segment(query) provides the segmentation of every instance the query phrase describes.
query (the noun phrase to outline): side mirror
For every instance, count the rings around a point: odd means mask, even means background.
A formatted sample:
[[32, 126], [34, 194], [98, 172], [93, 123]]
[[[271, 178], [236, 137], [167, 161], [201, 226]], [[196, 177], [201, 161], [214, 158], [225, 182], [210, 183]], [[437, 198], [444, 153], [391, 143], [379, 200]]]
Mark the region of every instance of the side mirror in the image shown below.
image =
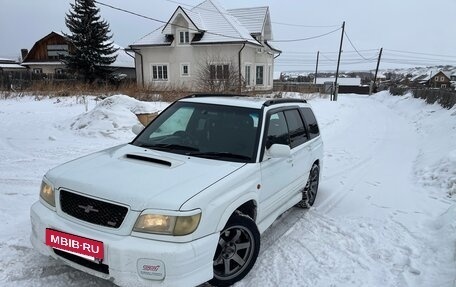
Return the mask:
[[269, 154], [271, 158], [285, 158], [290, 157], [291, 153], [291, 150], [289, 146], [288, 145], [278, 144], [273, 144], [268, 150], [268, 154]]
[[137, 124], [132, 127], [132, 132], [137, 135], [144, 129], [144, 126], [141, 124]]

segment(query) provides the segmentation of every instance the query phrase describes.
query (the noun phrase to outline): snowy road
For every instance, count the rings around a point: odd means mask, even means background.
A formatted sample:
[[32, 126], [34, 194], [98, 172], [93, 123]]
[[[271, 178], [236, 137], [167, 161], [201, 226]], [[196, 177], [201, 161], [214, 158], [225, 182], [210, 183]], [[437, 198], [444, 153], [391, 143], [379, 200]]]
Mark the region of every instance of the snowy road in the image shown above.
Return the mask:
[[[315, 100], [311, 102], [319, 120], [325, 145], [325, 158], [322, 181], [315, 207], [307, 211], [295, 208], [283, 215], [262, 235], [262, 248], [256, 265], [250, 274], [235, 286], [417, 286], [456, 287], [456, 216], [455, 199], [447, 195], [456, 191], [456, 109], [448, 111], [438, 106], [429, 106], [417, 100], [380, 94], [374, 97], [342, 95], [339, 101]], [[129, 140], [130, 135], [126, 128], [119, 132], [112, 128], [129, 121], [123, 119], [116, 122], [123, 114], [119, 112], [98, 117], [96, 113], [91, 114], [92, 131], [68, 129], [74, 118], [84, 112], [84, 105], [74, 99], [33, 101], [33, 98], [0, 100], [0, 215], [2, 219], [0, 231], [0, 286], [112, 286], [112, 284], [59, 264], [53, 260], [44, 258], [32, 249], [28, 239], [30, 232], [29, 207], [37, 198], [41, 177], [49, 168], [80, 155]], [[112, 118], [111, 129], [106, 129], [105, 121]], [[156, 110], [163, 107], [158, 103], [154, 103]]]

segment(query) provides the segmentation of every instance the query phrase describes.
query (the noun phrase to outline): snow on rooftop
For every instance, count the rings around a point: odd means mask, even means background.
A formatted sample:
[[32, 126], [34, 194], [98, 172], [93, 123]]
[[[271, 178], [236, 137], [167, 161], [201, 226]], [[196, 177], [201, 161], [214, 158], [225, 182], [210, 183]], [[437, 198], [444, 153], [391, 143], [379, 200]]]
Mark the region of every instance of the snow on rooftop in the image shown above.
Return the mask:
[[114, 43], [114, 45], [113, 43], [114, 48], [118, 48], [116, 61], [109, 66], [115, 67], [132, 68], [134, 68], [135, 67], [134, 58], [133, 58], [126, 53], [124, 48]]
[[13, 64], [7, 63], [0, 63], [0, 69], [26, 69], [26, 68], [18, 64], [11, 63]]
[[[256, 12], [252, 20], [246, 20], [245, 15], [243, 20], [236, 17], [224, 8], [214, 0], [206, 0], [190, 10], [184, 9], [188, 16], [198, 27], [201, 25], [205, 31], [202, 38], [197, 43], [208, 43], [239, 42], [247, 41], [253, 44], [260, 44], [249, 34], [253, 31], [258, 31], [261, 22], [261, 17], [259, 14], [262, 12], [266, 13], [267, 10], [262, 7], [252, 10]], [[169, 33], [168, 29], [164, 30], [165, 25], [153, 31], [140, 39], [134, 42], [133, 45], [167, 45], [171, 43], [163, 32]], [[234, 13], [239, 15], [245, 13], [245, 9], [237, 9]], [[265, 15], [262, 16], [264, 20]]]
[[235, 17], [236, 17], [243, 26], [247, 28], [250, 33], [258, 33], [258, 34], [262, 33], [266, 15], [267, 15], [268, 7], [267, 6], [263, 7], [256, 7], [246, 8], [230, 9], [226, 11]]
[[0, 62], [11, 62], [15, 63], [17, 62], [13, 59], [7, 58], [1, 58], [0, 56]]

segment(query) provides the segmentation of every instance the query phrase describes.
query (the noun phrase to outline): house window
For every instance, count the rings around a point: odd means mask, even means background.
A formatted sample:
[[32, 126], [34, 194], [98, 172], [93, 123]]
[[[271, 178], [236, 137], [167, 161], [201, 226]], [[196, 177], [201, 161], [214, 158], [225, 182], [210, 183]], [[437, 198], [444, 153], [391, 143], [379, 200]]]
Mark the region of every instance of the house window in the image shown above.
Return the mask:
[[62, 75], [63, 73], [63, 69], [61, 68], [56, 68], [55, 70], [55, 74], [58, 75]]
[[180, 31], [179, 34], [179, 44], [188, 44], [189, 42], [189, 32], [187, 31]]
[[211, 64], [210, 67], [210, 79], [213, 80], [225, 80], [229, 78], [229, 64]]
[[62, 45], [47, 45], [47, 53], [48, 59], [55, 60], [57, 60], [64, 56], [67, 56], [68, 54], [68, 45], [64, 44]]
[[152, 79], [155, 81], [167, 81], [168, 79], [168, 65], [164, 64], [160, 64], [156, 65], [152, 65]]
[[251, 82], [251, 67], [250, 65], [246, 65], [245, 68], [245, 78], [246, 86], [250, 86]]
[[444, 81], [444, 77], [442, 75], [440, 78], [440, 81], [444, 82], [442, 81]]
[[447, 85], [446, 84], [442, 84], [441, 87], [442, 88], [447, 88]]
[[435, 78], [435, 81], [439, 81], [439, 77], [437, 75]]
[[188, 76], [190, 75], [189, 64], [181, 64], [181, 76], [184, 77]]
[[272, 72], [272, 67], [270, 64], [268, 67], [268, 86], [271, 86]]
[[263, 85], [264, 83], [264, 66], [256, 66], [256, 85]]
[[36, 74], [41, 74], [42, 72], [42, 68], [33, 68], [33, 73]]

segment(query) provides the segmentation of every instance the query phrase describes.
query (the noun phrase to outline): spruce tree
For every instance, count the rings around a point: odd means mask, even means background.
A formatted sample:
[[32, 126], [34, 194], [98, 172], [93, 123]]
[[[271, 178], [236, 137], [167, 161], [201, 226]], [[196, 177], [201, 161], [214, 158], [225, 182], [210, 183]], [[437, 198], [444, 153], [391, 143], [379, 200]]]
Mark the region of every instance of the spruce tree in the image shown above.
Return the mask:
[[70, 71], [86, 81], [91, 82], [98, 78], [104, 79], [110, 72], [109, 67], [116, 59], [117, 55], [113, 55], [118, 49], [113, 47], [112, 36], [110, 33], [109, 24], [99, 16], [100, 9], [96, 7], [94, 0], [76, 0], [74, 4], [70, 4], [71, 8], [65, 19], [66, 25], [71, 33], [69, 34], [64, 34], [74, 46], [74, 49], [69, 49], [69, 55], [64, 57], [64, 61]]

